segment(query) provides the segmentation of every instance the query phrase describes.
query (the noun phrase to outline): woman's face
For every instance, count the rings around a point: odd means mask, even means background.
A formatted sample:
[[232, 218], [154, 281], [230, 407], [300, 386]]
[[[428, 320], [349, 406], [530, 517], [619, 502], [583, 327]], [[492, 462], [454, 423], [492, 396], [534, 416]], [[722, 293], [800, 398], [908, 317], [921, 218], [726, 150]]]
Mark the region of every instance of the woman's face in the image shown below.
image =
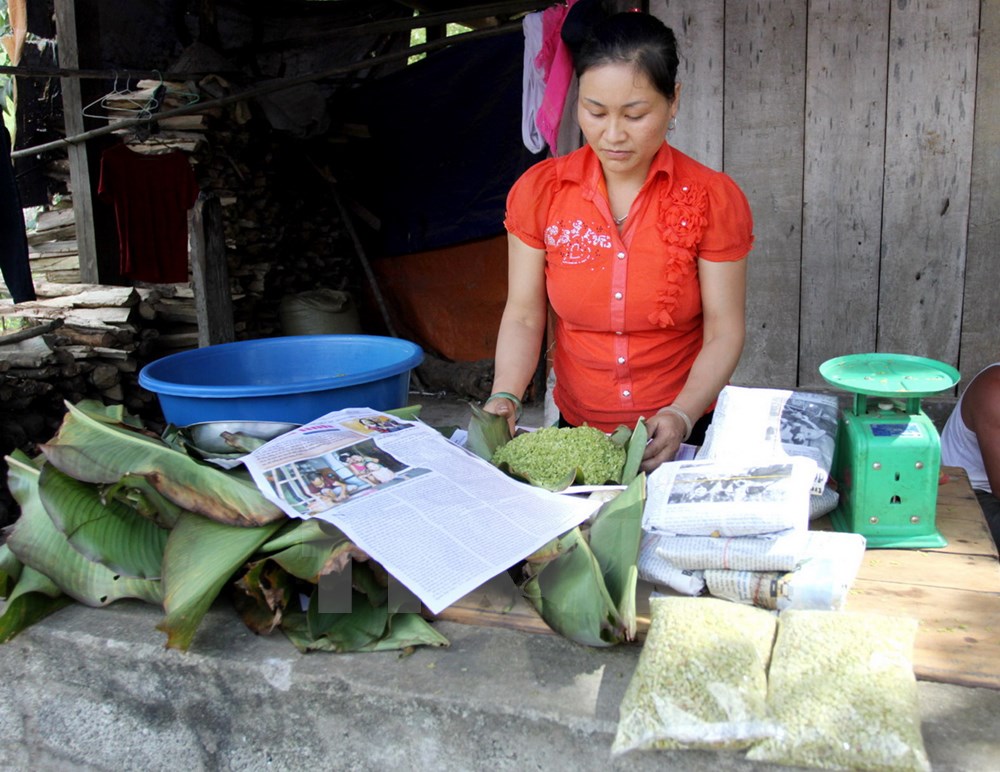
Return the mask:
[[677, 112], [679, 86], [672, 102], [656, 89], [644, 73], [629, 63], [610, 63], [592, 68], [583, 73], [579, 81], [578, 119], [586, 141], [599, 157], [606, 175], [645, 175], [653, 158], [665, 139], [668, 125]]

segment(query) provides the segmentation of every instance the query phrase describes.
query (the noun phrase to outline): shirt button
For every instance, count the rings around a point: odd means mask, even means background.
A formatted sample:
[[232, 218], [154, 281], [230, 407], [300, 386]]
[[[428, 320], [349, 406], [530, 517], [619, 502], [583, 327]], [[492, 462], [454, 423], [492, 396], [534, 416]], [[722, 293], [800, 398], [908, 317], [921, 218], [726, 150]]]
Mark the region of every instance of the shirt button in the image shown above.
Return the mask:
[[624, 364], [626, 361], [625, 357], [618, 357], [617, 361], [619, 365], [620, 364]]
[[621, 300], [623, 296], [624, 295], [620, 292], [616, 292], [614, 296], [616, 298], [614, 299]]
[[626, 255], [625, 254], [624, 252], [621, 252], [617, 253], [617, 258], [620, 259], [624, 259]]
[[623, 331], [622, 331], [618, 330], [620, 331], [615, 331], [615, 334], [618, 335], [622, 335], [623, 333]]
[[631, 394], [630, 390], [626, 390], [623, 390], [622, 395], [625, 397], [629, 397]]

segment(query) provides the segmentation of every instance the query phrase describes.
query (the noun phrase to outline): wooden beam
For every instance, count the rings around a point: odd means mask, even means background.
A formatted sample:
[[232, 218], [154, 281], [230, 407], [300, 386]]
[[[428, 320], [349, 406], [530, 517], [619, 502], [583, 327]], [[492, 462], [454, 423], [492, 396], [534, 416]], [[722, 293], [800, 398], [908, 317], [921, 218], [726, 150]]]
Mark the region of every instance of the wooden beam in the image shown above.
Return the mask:
[[[487, 30], [468, 32], [425, 44], [381, 55], [314, 73], [309, 73], [293, 77], [273, 80], [220, 98], [194, 103], [156, 114], [152, 120], [160, 121], [177, 116], [201, 112], [213, 107], [219, 107], [247, 100], [259, 96], [293, 88], [300, 85], [343, 76], [382, 64], [405, 59], [418, 54], [450, 46], [507, 34], [521, 33], [522, 27], [521, 23], [511, 23]], [[11, 152], [12, 159], [34, 155], [115, 132], [120, 129], [149, 123], [150, 118], [140, 118], [114, 121], [105, 126], [44, 144]]]
[[183, 72], [152, 70], [122, 69], [87, 69], [64, 67], [40, 67], [0, 65], [0, 74], [31, 78], [66, 78], [100, 80], [108, 80], [115, 78], [126, 80], [153, 79], [168, 81], [177, 81], [200, 80], [210, 75], [223, 75], [230, 76], [243, 74], [238, 70], [216, 70], [212, 72]]
[[[69, 146], [70, 177], [79, 253], [80, 275], [82, 281], [88, 283], [99, 283], [99, 279], [89, 165], [86, 145], [82, 143]], [[58, 41], [58, 58], [61, 67], [76, 68], [79, 64], [75, 0], [55, 0], [54, 7]], [[81, 84], [78, 79], [62, 78], [61, 84], [65, 130], [68, 137], [84, 133], [84, 123]]]
[[189, 217], [191, 251], [192, 287], [194, 292], [198, 329], [198, 345], [202, 347], [236, 340], [231, 291], [228, 272], [221, 203], [215, 195], [197, 201]]

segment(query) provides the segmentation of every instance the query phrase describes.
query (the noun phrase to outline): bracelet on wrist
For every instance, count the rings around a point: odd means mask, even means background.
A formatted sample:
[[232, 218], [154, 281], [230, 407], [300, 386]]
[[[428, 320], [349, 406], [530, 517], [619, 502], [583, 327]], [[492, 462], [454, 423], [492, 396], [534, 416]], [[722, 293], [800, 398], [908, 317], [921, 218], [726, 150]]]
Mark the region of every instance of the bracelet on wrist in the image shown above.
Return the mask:
[[521, 400], [515, 395], [509, 392], [496, 392], [488, 397], [484, 403], [484, 405], [496, 399], [505, 399], [509, 401], [513, 404], [515, 411], [515, 421], [519, 419], [523, 413], [523, 406]]
[[686, 412], [680, 408], [674, 405], [668, 405], [660, 410], [659, 413], [668, 412], [680, 417], [684, 424], [685, 432], [682, 442], [686, 442], [691, 436], [693, 429], [693, 422]]

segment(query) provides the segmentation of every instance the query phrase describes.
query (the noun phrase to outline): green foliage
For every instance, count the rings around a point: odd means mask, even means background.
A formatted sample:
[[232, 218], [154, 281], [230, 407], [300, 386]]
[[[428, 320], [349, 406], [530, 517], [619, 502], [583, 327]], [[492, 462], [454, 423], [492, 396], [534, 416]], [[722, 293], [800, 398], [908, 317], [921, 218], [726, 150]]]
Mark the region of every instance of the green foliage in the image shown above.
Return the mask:
[[[0, 74], [0, 112], [12, 138], [15, 132], [14, 117], [14, 78], [6, 74]], [[0, 7], [0, 38], [10, 34], [11, 30], [7, 6], [4, 2]], [[10, 60], [5, 49], [0, 45], [0, 65], [7, 66], [11, 64]]]
[[[8, 485], [22, 512], [0, 549], [0, 596], [7, 599], [0, 617], [0, 644], [73, 600], [92, 606], [105, 606], [120, 598], [137, 598], [163, 608], [165, 616], [156, 627], [167, 635], [167, 647], [188, 649], [206, 612], [223, 593], [231, 589], [235, 606], [248, 627], [262, 635], [280, 628], [299, 650], [354, 651], [408, 650], [417, 645], [447, 645], [448, 641], [416, 614], [400, 613], [388, 594], [389, 575], [362, 553], [344, 534], [315, 520], [293, 521], [260, 507], [264, 496], [237, 471], [223, 472], [167, 445], [121, 408], [85, 401], [70, 407], [55, 439], [45, 446], [46, 454], [31, 458], [19, 450], [8, 457]], [[342, 572], [349, 574], [356, 602], [348, 613], [325, 613], [318, 606], [320, 578]], [[300, 608], [301, 597], [314, 598], [305, 612]], [[399, 414], [417, 417], [418, 406]], [[193, 511], [192, 502], [205, 511]]]

